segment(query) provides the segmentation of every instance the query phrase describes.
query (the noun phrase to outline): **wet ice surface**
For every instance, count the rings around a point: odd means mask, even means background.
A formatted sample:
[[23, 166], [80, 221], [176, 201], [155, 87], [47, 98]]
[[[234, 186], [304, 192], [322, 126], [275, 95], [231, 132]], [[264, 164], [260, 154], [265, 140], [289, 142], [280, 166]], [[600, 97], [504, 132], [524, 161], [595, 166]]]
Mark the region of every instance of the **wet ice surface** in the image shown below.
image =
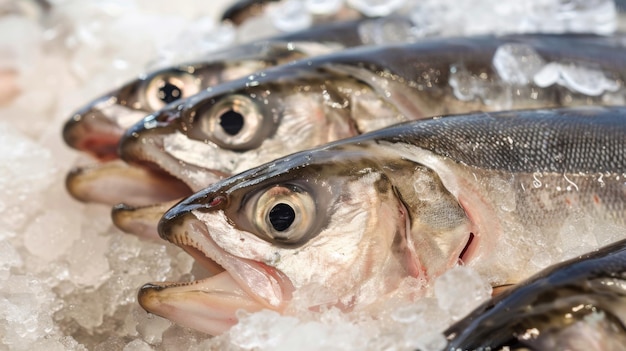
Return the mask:
[[[240, 315], [242, 322], [225, 335], [213, 339], [144, 312], [136, 303], [137, 288], [149, 281], [192, 279], [196, 270], [190, 257], [171, 245], [142, 241], [112, 229], [108, 207], [81, 204], [68, 197], [62, 184], [67, 170], [82, 158], [61, 143], [61, 125], [73, 110], [94, 97], [142, 72], [146, 67], [185, 59], [234, 42], [239, 34], [235, 28], [214, 23], [201, 11], [217, 11], [214, 1], [210, 9], [196, 7], [194, 1], [115, 1], [55, 1], [54, 11], [47, 18], [33, 1], [0, 1], [0, 32], [12, 34], [0, 36], [0, 92], [7, 92], [0, 100], [0, 303], [0, 350], [141, 350], [270, 349], [274, 350], [309, 349], [407, 349], [438, 350], [446, 343], [439, 332], [490, 294], [484, 278], [467, 268], [456, 268], [425, 288], [420, 281], [407, 281], [403, 290], [370, 313], [363, 311], [346, 314], [331, 308], [321, 314], [293, 308], [290, 317], [267, 311]], [[530, 272], [613, 240], [611, 231], [586, 218], [574, 219], [558, 233], [555, 243], [542, 238], [519, 236], [502, 242], [495, 257], [511, 264], [524, 263]], [[535, 24], [576, 30], [578, 24], [597, 25], [600, 31], [607, 31], [612, 22], [605, 17], [612, 12], [606, 2], [563, 2], [566, 6], [578, 7], [593, 4], [582, 11], [583, 21], [566, 8], [558, 8], [559, 1], [535, 1], [519, 5], [480, 1], [474, 7], [491, 5], [499, 14], [519, 11], [513, 6], [545, 6], [548, 19], [559, 13], [557, 24], [531, 18], [519, 25], [526, 29]], [[427, 16], [414, 12], [423, 32], [436, 32], [434, 18], [440, 17], [447, 26], [462, 18], [456, 31], [484, 29], [485, 17], [468, 15], [466, 8], [459, 7], [444, 16], [432, 16], [453, 2], [421, 1], [419, 5], [432, 11]], [[593, 94], [578, 77], [591, 73], [559, 66], [544, 74], [558, 84], [568, 84]], [[513, 61], [523, 47], [502, 52], [503, 70], [512, 80], [538, 79], [534, 68], [520, 75]], [[311, 12], [328, 12], [343, 1], [293, 1], [289, 6], [303, 6]], [[274, 18], [275, 24], [296, 27], [307, 21], [307, 13], [298, 13], [291, 20]], [[400, 2], [354, 1], [354, 6], [370, 6], [369, 11], [385, 11], [384, 4], [397, 6]], [[599, 233], [585, 241], [572, 240], [571, 232], [583, 227]], [[591, 71], [592, 87], [610, 91], [611, 84]], [[413, 293], [422, 286], [425, 296], [416, 303], [407, 304], [401, 295]], [[521, 256], [514, 248], [528, 248], [529, 256]], [[535, 244], [548, 249], [531, 251]], [[307, 291], [300, 294], [314, 294], [320, 291]], [[466, 294], [469, 286], [475, 294]]]
[[[479, 34], [487, 32], [531, 32], [535, 31], [548, 32], [592, 32], [600, 34], [612, 33], [616, 29], [615, 14], [615, 4], [611, 1], [600, 0], [594, 1], [577, 0], [571, 1], [559, 1], [543, 0], [519, 2], [499, 2], [488, 0], [481, 0], [462, 2], [451, 0], [426, 0], [410, 7], [412, 11], [411, 16], [418, 32], [423, 33], [435, 33], [443, 35]], [[360, 1], [364, 2], [377, 2], [375, 1]]]

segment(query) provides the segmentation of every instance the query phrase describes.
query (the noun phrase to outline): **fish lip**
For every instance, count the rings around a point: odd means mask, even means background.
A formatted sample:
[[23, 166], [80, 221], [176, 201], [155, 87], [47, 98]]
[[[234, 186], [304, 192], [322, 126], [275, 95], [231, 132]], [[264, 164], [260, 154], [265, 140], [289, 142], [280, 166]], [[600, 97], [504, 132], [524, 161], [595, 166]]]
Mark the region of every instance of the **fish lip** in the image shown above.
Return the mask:
[[180, 247], [188, 253], [193, 250], [204, 255], [205, 259], [212, 261], [228, 272], [243, 291], [258, 303], [267, 308], [274, 310], [281, 310], [291, 298], [295, 289], [289, 278], [277, 269], [255, 261], [235, 256], [227, 252], [217, 245], [212, 238], [206, 225], [193, 214], [188, 211], [173, 218], [179, 224], [163, 229], [163, 218], [159, 226], [159, 233], [162, 238]]
[[[177, 159], [165, 150], [164, 140], [168, 135], [181, 132], [181, 118], [176, 117], [176, 112], [172, 110], [163, 111], [147, 116], [139, 123], [128, 129], [120, 139], [118, 152], [121, 159], [130, 164], [135, 164], [152, 170], [158, 173], [164, 173], [182, 181], [195, 191], [205, 187], [207, 182], [212, 183], [231, 175], [214, 169], [203, 168]], [[207, 178], [201, 180], [195, 179], [191, 173], [201, 172]]]
[[64, 125], [62, 134], [64, 140], [67, 145], [77, 150], [85, 152], [90, 154], [99, 160], [105, 161], [117, 158], [117, 144], [124, 133], [124, 129], [112, 121], [112, 118], [103, 113], [100, 109], [95, 106], [89, 106], [87, 109], [75, 112]]
[[126, 233], [132, 234], [147, 240], [160, 240], [157, 229], [158, 222], [165, 212], [171, 207], [181, 200], [180, 198], [172, 201], [140, 206], [135, 206], [125, 203], [119, 203], [114, 205], [111, 211], [111, 218], [115, 226]]
[[[65, 179], [65, 186], [70, 195], [81, 202], [93, 202], [111, 205], [123, 202], [133, 206], [144, 206], [153, 204], [157, 202], [170, 201], [191, 194], [191, 189], [181, 181], [168, 175], [162, 176], [145, 169], [126, 164], [118, 159], [74, 168], [69, 171]], [[118, 190], [112, 193], [111, 189]]]
[[117, 145], [125, 130], [134, 124], [141, 118], [145, 116], [147, 112], [140, 108], [133, 108], [123, 98], [127, 90], [135, 88], [132, 84], [110, 92], [94, 100], [88, 105], [74, 112], [64, 125], [62, 135], [67, 145], [75, 149], [89, 153], [99, 159], [108, 160], [117, 158]]
[[[168, 157], [172, 159], [168, 154], [164, 152], [163, 136], [173, 132], [174, 126], [158, 129], [150, 124], [157, 119], [156, 115], [149, 115], [143, 120], [127, 130], [122, 136], [118, 144], [118, 153], [123, 161], [146, 168], [158, 173], [164, 173], [179, 179], [175, 171], [164, 166], [163, 162], [159, 162], [158, 159]], [[159, 150], [158, 154], [155, 150]]]
[[226, 271], [213, 277], [194, 282], [178, 282], [148, 283], [141, 287], [137, 295], [138, 302], [142, 308], [151, 313], [162, 316], [182, 325], [187, 326], [212, 335], [218, 335], [224, 332], [237, 323], [236, 311], [242, 307], [250, 313], [264, 308], [234, 285], [232, 278]]

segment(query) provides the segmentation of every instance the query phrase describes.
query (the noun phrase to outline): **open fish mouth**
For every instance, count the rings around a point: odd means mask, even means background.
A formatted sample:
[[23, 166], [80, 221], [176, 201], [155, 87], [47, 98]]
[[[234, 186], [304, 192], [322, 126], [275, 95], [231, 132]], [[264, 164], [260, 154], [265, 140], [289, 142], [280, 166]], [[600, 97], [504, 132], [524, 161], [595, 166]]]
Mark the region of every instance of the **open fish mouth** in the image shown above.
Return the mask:
[[154, 129], [144, 127], [145, 122], [136, 125], [127, 131], [120, 141], [119, 146], [119, 151], [121, 159], [128, 163], [147, 169], [151, 169], [155, 172], [165, 173], [182, 181], [194, 191], [199, 190], [228, 176], [230, 174], [216, 170], [199, 166], [182, 161], [167, 151], [165, 144], [165, 140], [169, 135], [177, 133], [176, 126], [172, 125], [165, 127]]
[[122, 203], [134, 206], [144, 206], [174, 200], [191, 194], [190, 188], [179, 180], [168, 175], [129, 165], [119, 160], [113, 160], [88, 166], [75, 168], [66, 176], [66, 187], [71, 195], [78, 200], [85, 202], [92, 202], [111, 205]]
[[96, 100], [91, 104], [78, 111], [74, 112], [64, 126], [62, 135], [67, 145], [77, 150], [86, 152], [101, 161], [113, 160], [118, 158], [117, 147], [119, 141], [127, 129], [145, 116], [146, 112], [141, 110], [134, 110], [128, 107], [118, 104], [118, 97], [119, 91], [115, 91]]
[[90, 154], [100, 161], [105, 161], [112, 160], [117, 158], [117, 144], [124, 133], [124, 129], [114, 124], [102, 114], [98, 111], [94, 111], [89, 114], [83, 115], [78, 115], [74, 118], [70, 119], [64, 126], [63, 135], [66, 144], [73, 148]]
[[146, 284], [139, 290], [138, 299], [141, 306], [148, 312], [166, 317], [174, 322], [214, 335], [221, 334], [237, 323], [236, 312], [241, 309], [251, 312], [267, 309], [282, 312], [294, 289], [289, 279], [281, 272], [265, 264], [231, 255], [218, 246], [210, 236], [206, 225], [192, 215], [187, 215], [178, 227], [171, 231], [171, 235], [164, 238], [182, 248], [212, 275], [207, 278], [190, 282], [163, 282]]

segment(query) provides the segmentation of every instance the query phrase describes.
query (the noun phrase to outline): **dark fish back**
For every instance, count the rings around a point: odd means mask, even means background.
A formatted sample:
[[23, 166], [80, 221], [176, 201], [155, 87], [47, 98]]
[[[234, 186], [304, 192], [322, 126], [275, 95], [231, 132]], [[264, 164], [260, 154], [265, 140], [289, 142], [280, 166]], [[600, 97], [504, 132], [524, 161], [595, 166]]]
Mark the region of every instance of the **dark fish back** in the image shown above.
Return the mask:
[[433, 152], [438, 155], [478, 168], [514, 172], [605, 173], [620, 174], [626, 172], [626, 107], [581, 107], [549, 110], [532, 110], [486, 113], [479, 113], [455, 117], [426, 120], [416, 123], [407, 123], [369, 134], [366, 138], [373, 138], [394, 143], [408, 143]]
[[[617, 282], [613, 282], [616, 287], [611, 288], [610, 279], [614, 278], [622, 282], [626, 271], [626, 240], [622, 240], [595, 252], [552, 266], [518, 286], [492, 299], [478, 308], [444, 332], [449, 341], [446, 350], [497, 350], [507, 347], [534, 348], [535, 339], [545, 334], [555, 333], [569, 326], [576, 320], [583, 320], [592, 313], [603, 313], [608, 323], [613, 325], [612, 332], [622, 335], [621, 341], [626, 330], [620, 320], [626, 317], [617, 315], [621, 309], [614, 304], [624, 304], [626, 300]], [[525, 332], [532, 329], [536, 330], [534, 337], [524, 339]]]

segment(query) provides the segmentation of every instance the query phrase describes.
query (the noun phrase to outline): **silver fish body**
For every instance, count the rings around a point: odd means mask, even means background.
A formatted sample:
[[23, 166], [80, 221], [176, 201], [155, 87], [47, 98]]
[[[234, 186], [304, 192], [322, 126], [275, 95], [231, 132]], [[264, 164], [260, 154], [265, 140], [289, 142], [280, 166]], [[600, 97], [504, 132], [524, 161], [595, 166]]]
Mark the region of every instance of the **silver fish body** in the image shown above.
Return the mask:
[[454, 351], [469, 350], [557, 350], [622, 350], [626, 348], [626, 241], [622, 240], [618, 242], [598, 250], [550, 267], [516, 287], [494, 298], [476, 309], [466, 317], [448, 329], [445, 334], [449, 341], [446, 350]]
[[[389, 22], [408, 23], [408, 18], [391, 16], [383, 19], [364, 19], [324, 24], [305, 30], [276, 36], [210, 53], [208, 58], [194, 63], [176, 65], [150, 72], [96, 99], [73, 113], [64, 126], [63, 137], [68, 145], [79, 150], [87, 152], [99, 159], [106, 160], [117, 158], [117, 142], [126, 129], [142, 119], [146, 115], [217, 84], [247, 75], [253, 72], [297, 59], [331, 52], [348, 47], [376, 44], [376, 40], [389, 40], [388, 35], [380, 39], [377, 34]], [[408, 41], [413, 39], [408, 30], [408, 26], [394, 25], [397, 30], [405, 29], [404, 33], [398, 33], [397, 40]]]
[[[144, 119], [127, 132], [120, 144], [121, 157], [129, 163], [148, 163], [180, 179], [193, 189], [204, 187], [228, 174], [233, 174], [283, 155], [285, 151], [294, 152], [337, 139], [370, 131], [396, 123], [434, 116], [468, 112], [597, 104], [622, 104], [626, 96], [623, 87], [626, 57], [626, 50], [617, 39], [585, 36], [532, 36], [520, 36], [460, 38], [424, 41], [417, 43], [352, 49], [329, 55], [303, 60], [264, 71], [254, 75], [217, 86], [186, 101], [179, 107], [163, 110]], [[539, 86], [543, 82], [523, 81], [519, 78], [501, 77], [505, 69], [493, 67], [494, 56], [504, 48], [516, 48], [534, 52], [545, 60], [544, 66], [558, 62], [567, 62], [594, 70], [616, 85], [600, 94], [592, 96], [559, 84]], [[483, 94], [470, 97], [459, 85], [461, 66], [467, 75], [480, 81]]]
[[[217, 86], [148, 117], [127, 132], [120, 145], [121, 157], [132, 164], [158, 171], [159, 182], [147, 179], [144, 183], [162, 184], [163, 173], [171, 175], [172, 188], [198, 190], [230, 174], [234, 174], [282, 155], [408, 120], [464, 111], [589, 104], [621, 104], [626, 95], [623, 88], [623, 63], [626, 57], [619, 37], [539, 35], [516, 35], [430, 40], [419, 43], [347, 50], [336, 54], [299, 61]], [[117, 189], [127, 168], [121, 168], [112, 183], [109, 168], [98, 177], [98, 168], [72, 173], [67, 180], [68, 188], [75, 198], [110, 204], [124, 203], [131, 206], [117, 207], [113, 214], [115, 223], [123, 230], [133, 232], [137, 226], [131, 218], [153, 218], [154, 214], [140, 213], [162, 207], [149, 205], [164, 199], [160, 188], [152, 189], [138, 185], [135, 171], [123, 187], [144, 189], [146, 193], [134, 198], [117, 191], [98, 192], [93, 189]], [[512, 54], [519, 62], [531, 62], [537, 81], [531, 76], [511, 76], [511, 64], [501, 68], [502, 56], [512, 59]], [[572, 69], [596, 76], [595, 93], [573, 83]], [[565, 75], [552, 82], [544, 76], [560, 71]], [[155, 237], [154, 229], [139, 235]]]
[[[310, 303], [335, 305], [347, 309], [360, 308], [379, 301], [409, 278], [428, 281], [461, 262], [491, 276], [493, 285], [517, 282], [533, 270], [525, 258], [534, 251], [533, 240], [514, 242], [529, 231], [545, 242], [557, 242], [563, 227], [574, 217], [626, 230], [626, 123], [626, 108], [589, 108], [482, 113], [425, 120], [401, 124], [278, 159], [216, 183], [177, 204], [164, 215], [158, 228], [161, 237], [184, 248], [217, 275], [199, 282], [180, 284], [155, 283], [142, 288], [138, 301], [149, 311], [212, 334], [221, 332], [234, 323], [237, 306], [254, 310], [266, 308], [282, 311], [296, 291], [322, 287], [332, 299]], [[519, 266], [513, 257], [522, 257]]]
[[[195, 191], [218, 180], [283, 155], [404, 121], [438, 115], [478, 110], [494, 110], [590, 104], [622, 104], [626, 96], [622, 66], [626, 59], [626, 52], [619, 37], [543, 35], [514, 35], [501, 37], [492, 36], [428, 40], [417, 43], [354, 49], [276, 67], [245, 78], [220, 85], [189, 99], [179, 106], [165, 109], [146, 118], [129, 130], [120, 145], [122, 159], [132, 164], [155, 169], [174, 176]], [[133, 216], [140, 218], [155, 217], [140, 213], [156, 209], [147, 203], [135, 203], [143, 207], [119, 207], [113, 212], [114, 221], [123, 231], [134, 232]], [[595, 77], [594, 92], [576, 83], [572, 71]], [[106, 192], [107, 199], [130, 204], [133, 200], [113, 192]], [[78, 177], [71, 182], [84, 184], [79, 188], [96, 188]], [[545, 78], [556, 72], [563, 75], [563, 79]], [[139, 234], [143, 236], [156, 236], [153, 230]], [[142, 198], [162, 197], [157, 193]]]

